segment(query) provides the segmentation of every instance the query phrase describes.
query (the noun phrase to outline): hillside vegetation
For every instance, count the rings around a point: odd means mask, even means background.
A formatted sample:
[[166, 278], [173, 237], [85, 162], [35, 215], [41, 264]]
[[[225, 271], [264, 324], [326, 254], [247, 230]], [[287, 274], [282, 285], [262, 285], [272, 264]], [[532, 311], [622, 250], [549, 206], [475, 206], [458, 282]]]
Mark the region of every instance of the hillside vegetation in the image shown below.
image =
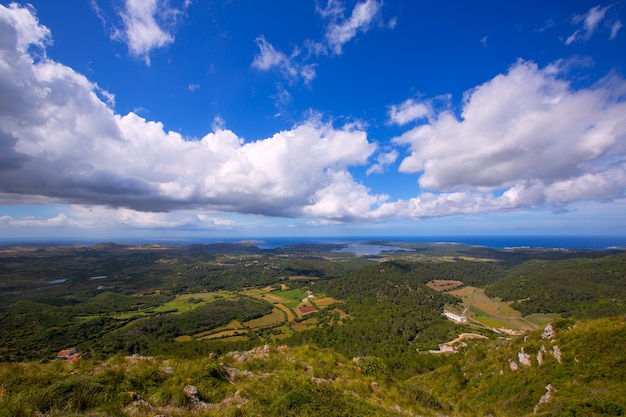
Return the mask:
[[[296, 347], [268, 347], [191, 359], [176, 357], [115, 356], [103, 362], [85, 361], [74, 363], [58, 361], [47, 363], [0, 363], [1, 396], [0, 401], [0, 416], [13, 417], [41, 415], [58, 416], [153, 416], [157, 414], [172, 416], [356, 416], [400, 416], [405, 415], [442, 416], [519, 416], [535, 414], [561, 416], [596, 416], [623, 415], [626, 411], [626, 322], [623, 317], [580, 322], [563, 320], [555, 324], [555, 336], [543, 340], [540, 331], [508, 340], [475, 340], [457, 355], [420, 354], [435, 369], [425, 372], [418, 372], [408, 378], [399, 378], [374, 355], [355, 358], [307, 344]], [[522, 354], [529, 354], [526, 363]]]
[[619, 253], [599, 258], [580, 258], [554, 261], [536, 260], [528, 261], [509, 270], [504, 277], [488, 285], [486, 289], [488, 295], [501, 297], [505, 300], [514, 302], [513, 307], [524, 314], [552, 312], [579, 318], [593, 318], [623, 313], [626, 303], [626, 253]]
[[[626, 254], [611, 252], [498, 251], [485, 248], [418, 246], [416, 250], [363, 258], [332, 251], [338, 247], [309, 245], [265, 251], [245, 245], [213, 245], [129, 247], [109, 244], [90, 248], [56, 247], [0, 249], [0, 415], [41, 417], [100, 416], [349, 416], [603, 416], [626, 415]], [[82, 358], [76, 362], [55, 359], [59, 349], [76, 348]], [[454, 312], [450, 320], [443, 312]]]

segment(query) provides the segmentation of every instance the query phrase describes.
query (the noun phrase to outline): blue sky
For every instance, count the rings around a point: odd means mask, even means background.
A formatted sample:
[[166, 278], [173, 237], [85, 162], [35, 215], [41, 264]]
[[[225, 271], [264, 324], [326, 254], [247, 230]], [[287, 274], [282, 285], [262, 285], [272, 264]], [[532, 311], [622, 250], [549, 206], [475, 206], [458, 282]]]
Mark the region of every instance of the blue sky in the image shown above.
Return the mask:
[[8, 238], [100, 237], [104, 238], [184, 236], [208, 237], [511, 234], [626, 234], [626, 28], [626, 2], [555, 1], [551, 2], [326, 0], [310, 1], [90, 0], [0, 2], [0, 236]]

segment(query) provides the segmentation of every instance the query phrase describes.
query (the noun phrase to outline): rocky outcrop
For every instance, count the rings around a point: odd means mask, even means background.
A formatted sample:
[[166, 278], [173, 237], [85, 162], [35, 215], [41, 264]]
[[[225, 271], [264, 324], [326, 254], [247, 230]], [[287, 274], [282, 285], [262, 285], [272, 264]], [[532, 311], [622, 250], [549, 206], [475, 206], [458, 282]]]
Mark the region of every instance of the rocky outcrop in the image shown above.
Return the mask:
[[258, 347], [249, 351], [240, 352], [236, 351], [228, 353], [227, 355], [233, 358], [239, 362], [243, 362], [254, 358], [266, 356], [270, 353], [270, 346], [266, 344], [262, 347]]
[[542, 345], [537, 355], [537, 361], [539, 366], [543, 365], [544, 357], [545, 352], [546, 354], [546, 350], [545, 346]]
[[183, 388], [183, 392], [188, 399], [191, 406], [196, 407], [203, 405], [206, 406], [206, 403], [202, 402], [199, 397], [199, 392], [197, 387], [193, 385], [188, 385]]
[[244, 377], [249, 377], [253, 375], [255, 375], [250, 371], [242, 371], [236, 368], [226, 366], [225, 364], [221, 363], [220, 362], [220, 367], [223, 371], [227, 379], [230, 383], [234, 383], [236, 379], [243, 376]]
[[146, 401], [136, 392], [128, 392], [131, 401], [126, 407], [124, 411], [131, 416], [144, 416], [148, 415], [156, 417], [168, 417], [174, 415], [188, 415], [189, 411], [198, 412], [205, 410], [222, 410], [247, 404], [249, 400], [241, 395], [241, 391], [236, 391], [234, 395], [226, 398], [218, 403], [208, 403], [201, 400], [198, 388], [193, 385], [188, 385], [183, 388], [183, 392], [189, 401], [188, 407], [173, 407], [169, 406], [161, 407], [157, 407], [152, 405]]
[[149, 403], [142, 398], [141, 395], [136, 392], [130, 391], [132, 392], [128, 392], [131, 401], [126, 408], [125, 411], [132, 416], [140, 414], [145, 414], [153, 411], [154, 407]]
[[[544, 344], [540, 347], [537, 353], [536, 360], [539, 366], [543, 365], [550, 354], [556, 359], [558, 363], [562, 363], [562, 354], [554, 338], [554, 332], [552, 326], [548, 324], [541, 336], [544, 339], [551, 339], [552, 351], [549, 353]], [[513, 359], [509, 360], [510, 367], [512, 371], [518, 370], [520, 366], [528, 367], [532, 365], [531, 355], [525, 352], [524, 347], [522, 346], [517, 356], [517, 361]], [[525, 337], [524, 342], [529, 341]]]
[[533, 412], [534, 414], [538, 414], [539, 409], [541, 405], [549, 403], [552, 399], [552, 394], [557, 390], [550, 384], [549, 383], [546, 387], [546, 393], [541, 397], [539, 401], [535, 406]]
[[523, 346], [518, 354], [518, 359], [520, 364], [524, 366], [531, 366], [532, 364], [531, 360], [530, 359], [530, 355], [524, 352], [524, 349]]
[[555, 332], [553, 327], [552, 324], [548, 324], [545, 328], [541, 336], [543, 339], [553, 339], [555, 336]]

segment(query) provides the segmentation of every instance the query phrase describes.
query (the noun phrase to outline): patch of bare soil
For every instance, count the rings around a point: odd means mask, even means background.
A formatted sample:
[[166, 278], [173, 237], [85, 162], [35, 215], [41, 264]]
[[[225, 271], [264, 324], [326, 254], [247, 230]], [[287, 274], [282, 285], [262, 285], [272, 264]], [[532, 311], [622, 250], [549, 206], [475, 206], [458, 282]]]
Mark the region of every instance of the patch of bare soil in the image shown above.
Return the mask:
[[426, 285], [436, 291], [442, 292], [446, 292], [451, 291], [455, 289], [464, 285], [461, 281], [453, 280], [445, 280], [437, 279], [429, 281]]

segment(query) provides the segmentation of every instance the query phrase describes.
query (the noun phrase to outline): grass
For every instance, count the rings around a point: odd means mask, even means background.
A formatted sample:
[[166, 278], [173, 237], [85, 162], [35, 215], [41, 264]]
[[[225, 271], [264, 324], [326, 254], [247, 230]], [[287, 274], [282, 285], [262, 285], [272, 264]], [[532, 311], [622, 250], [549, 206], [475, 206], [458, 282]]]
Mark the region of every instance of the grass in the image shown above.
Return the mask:
[[244, 340], [248, 339], [243, 335], [248, 331], [240, 329], [235, 329], [231, 330], [226, 330], [213, 333], [200, 337], [196, 337], [197, 340], [206, 340], [225, 339], [232, 340], [232, 337], [240, 336], [244, 338], [239, 340]]
[[316, 305], [318, 307], [322, 309], [327, 307], [330, 305], [340, 302], [340, 300], [335, 299], [331, 297], [324, 297], [322, 298], [317, 298], [312, 300], [312, 303]]
[[513, 302], [504, 302], [499, 298], [495, 298], [494, 300], [496, 303], [498, 307], [500, 314], [500, 315], [513, 318], [521, 318], [522, 316], [521, 312], [518, 311], [509, 306]]
[[[108, 316], [120, 320], [136, 318], [144, 316], [150, 316], [157, 313], [165, 313], [180, 314], [192, 311], [206, 304], [214, 301], [218, 299], [233, 300], [237, 299], [237, 295], [227, 291], [217, 291], [215, 292], [207, 292], [184, 294], [178, 296], [174, 299], [156, 307], [148, 308], [141, 310], [119, 313]], [[103, 317], [103, 315], [99, 315], [96, 317]]]
[[480, 310], [491, 316], [499, 316], [500, 314], [498, 304], [486, 295], [484, 289], [477, 288], [473, 287], [466, 287], [472, 291], [467, 295], [467, 302], [471, 305], [476, 307]]
[[425, 284], [436, 291], [449, 291], [464, 285], [461, 281], [455, 280], [448, 280], [436, 279], [429, 282]]
[[524, 317], [525, 320], [529, 322], [538, 326], [544, 326], [551, 322], [552, 322], [562, 317], [557, 313], [544, 313], [546, 314], [539, 313], [535, 313], [537, 314], [532, 314]]
[[234, 320], [232, 321], [226, 325], [218, 327], [214, 329], [202, 332], [195, 335], [194, 336], [194, 337], [199, 338], [218, 332], [222, 331], [231, 330], [243, 329], [244, 327], [238, 320]]
[[451, 294], [461, 298], [463, 303], [463, 307], [474, 314], [473, 320], [485, 326], [495, 328], [502, 328], [516, 330], [535, 330], [560, 316], [557, 314], [542, 314], [525, 317], [518, 311], [510, 307], [511, 302], [504, 302], [498, 298], [492, 299], [486, 295], [484, 289], [469, 286], [449, 292]]
[[283, 303], [288, 307], [293, 308], [297, 307], [301, 302], [301, 300], [307, 297], [307, 294], [303, 291], [299, 289], [292, 289], [294, 290], [280, 291], [271, 294], [284, 298], [289, 301]]
[[242, 324], [247, 327], [252, 329], [259, 328], [268, 327], [272, 327], [284, 323], [286, 320], [286, 314], [281, 310], [275, 307], [270, 314], [261, 317], [256, 319], [251, 320]]
[[236, 295], [227, 291], [215, 291], [217, 292], [196, 293], [179, 295], [173, 300], [163, 304], [160, 306], [155, 308], [153, 312], [166, 312], [176, 310], [178, 314], [188, 312], [196, 309], [206, 304], [214, 301], [218, 299], [234, 300], [238, 298]]
[[247, 341], [248, 339], [248, 337], [244, 335], [237, 335], [239, 336], [234, 336], [226, 337], [219, 339], [220, 341], [227, 342], [238, 342]]
[[[509, 323], [502, 320], [499, 320], [495, 318], [482, 316], [477, 316], [472, 319], [486, 326], [493, 328], [509, 328], [513, 327]], [[517, 330], [515, 327], [513, 330]]]

